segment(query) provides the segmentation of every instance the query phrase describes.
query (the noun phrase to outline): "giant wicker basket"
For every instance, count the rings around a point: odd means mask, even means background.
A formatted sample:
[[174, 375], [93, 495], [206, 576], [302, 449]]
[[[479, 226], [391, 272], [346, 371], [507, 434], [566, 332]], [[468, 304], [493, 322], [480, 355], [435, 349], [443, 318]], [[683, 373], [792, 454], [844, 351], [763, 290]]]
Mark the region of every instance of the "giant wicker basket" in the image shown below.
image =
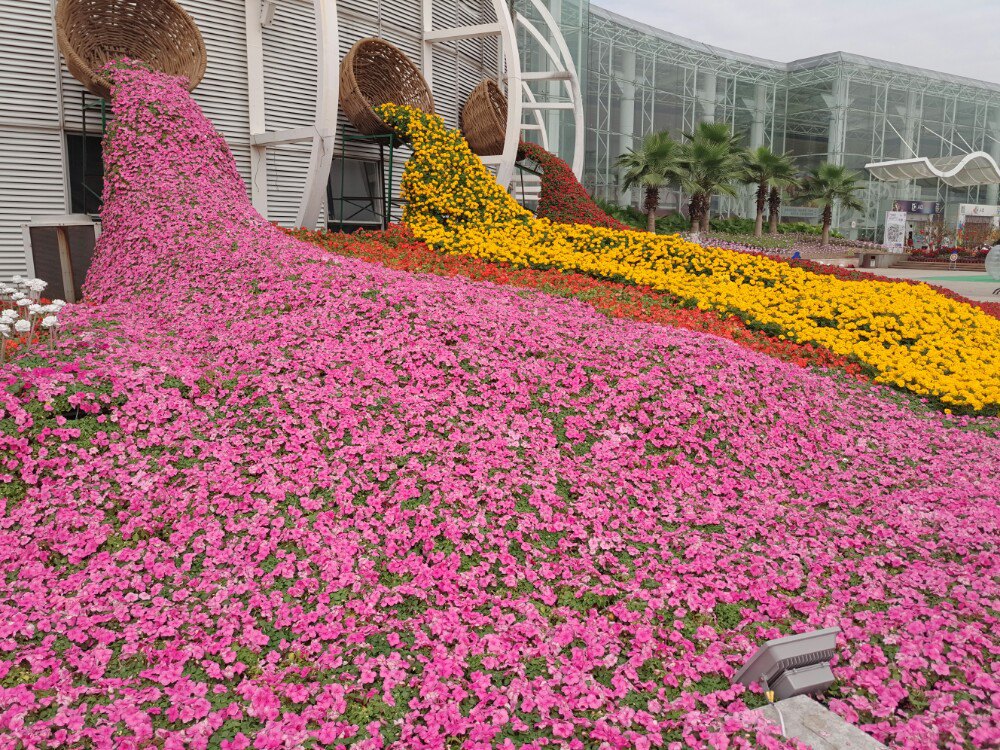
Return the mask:
[[196, 23], [175, 0], [59, 0], [56, 12], [56, 26], [58, 42], [70, 72], [92, 93], [109, 99], [111, 82], [107, 76], [98, 72], [107, 62], [124, 57], [141, 61], [162, 72], [187, 78], [189, 90], [193, 90], [201, 81], [205, 73], [207, 58], [204, 41]]
[[471, 93], [462, 110], [460, 118], [461, 130], [473, 152], [481, 156], [499, 155], [503, 153], [507, 126], [507, 100], [495, 81], [486, 78]]
[[394, 45], [377, 38], [367, 38], [359, 41], [352, 47], [341, 63], [340, 82], [340, 105], [347, 117], [362, 134], [370, 135], [387, 134], [393, 132], [373, 111], [373, 107], [389, 103], [408, 106], [430, 113], [434, 113], [434, 101], [428, 85], [420, 70]]

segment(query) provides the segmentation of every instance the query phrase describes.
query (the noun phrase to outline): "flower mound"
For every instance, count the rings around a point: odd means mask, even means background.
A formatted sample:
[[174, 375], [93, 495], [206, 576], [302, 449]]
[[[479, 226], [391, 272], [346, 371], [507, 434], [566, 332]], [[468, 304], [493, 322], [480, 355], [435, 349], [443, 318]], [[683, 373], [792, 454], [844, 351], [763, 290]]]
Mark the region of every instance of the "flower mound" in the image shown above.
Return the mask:
[[873, 371], [877, 380], [964, 410], [1000, 414], [1000, 321], [969, 305], [943, 297], [928, 287], [877, 282], [847, 283], [831, 275], [816, 274], [767, 257], [694, 245], [677, 236], [652, 236], [648, 233], [555, 223], [534, 217], [501, 189], [458, 132], [446, 129], [440, 117], [391, 104], [380, 107], [381, 116], [412, 142], [415, 153], [404, 172], [403, 193], [409, 202], [403, 219], [418, 238], [443, 251], [542, 269], [555, 268], [641, 285], [696, 301], [699, 307], [732, 313], [776, 335], [823, 346], [838, 355], [855, 358]]
[[681, 307], [673, 297], [650, 289], [552, 270], [542, 271], [460, 255], [445, 255], [414, 239], [404, 226], [394, 225], [387, 231], [358, 232], [351, 235], [331, 231], [287, 230], [289, 234], [319, 245], [333, 252], [412, 272], [456, 276], [538, 290], [546, 293], [579, 300], [610, 316], [653, 323], [709, 333], [735, 341], [748, 348], [805, 367], [831, 368], [834, 375], [838, 370], [855, 377], [863, 377], [857, 365], [820, 347], [774, 338], [761, 331], [752, 329], [736, 316], [726, 316], [715, 312]]
[[584, 224], [622, 230], [630, 229], [604, 212], [596, 205], [567, 163], [537, 144], [522, 141], [519, 148], [519, 158], [530, 158], [542, 168], [539, 202], [536, 214], [556, 222], [572, 224]]
[[1000, 449], [985, 420], [920, 416], [857, 385], [837, 383], [713, 337], [634, 322], [611, 321], [582, 304], [460, 279], [413, 275], [331, 253], [284, 236], [253, 212], [228, 151], [178, 81], [141, 70], [113, 72], [116, 125], [110, 136], [106, 225], [87, 290], [93, 306], [67, 306], [56, 354], [21, 359], [4, 369], [0, 386], [0, 736], [15, 747], [190, 748], [399, 747], [786, 747], [742, 709], [763, 699], [728, 682], [761, 638], [837, 624], [842, 627], [830, 705], [877, 736], [900, 747], [985, 747], [1000, 740], [996, 722], [997, 466]]

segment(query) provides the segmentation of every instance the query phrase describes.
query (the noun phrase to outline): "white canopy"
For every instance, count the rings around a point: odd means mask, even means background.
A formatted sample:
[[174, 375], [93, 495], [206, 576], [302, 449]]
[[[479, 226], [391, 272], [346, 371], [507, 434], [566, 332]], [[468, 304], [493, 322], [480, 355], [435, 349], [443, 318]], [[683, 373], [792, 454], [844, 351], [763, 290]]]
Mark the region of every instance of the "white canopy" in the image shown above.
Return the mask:
[[876, 179], [889, 182], [906, 181], [917, 179], [939, 178], [949, 186], [959, 188], [983, 185], [1000, 184], [1000, 167], [991, 155], [985, 152], [979, 151], [964, 155], [933, 158], [923, 157], [867, 164], [866, 167]]

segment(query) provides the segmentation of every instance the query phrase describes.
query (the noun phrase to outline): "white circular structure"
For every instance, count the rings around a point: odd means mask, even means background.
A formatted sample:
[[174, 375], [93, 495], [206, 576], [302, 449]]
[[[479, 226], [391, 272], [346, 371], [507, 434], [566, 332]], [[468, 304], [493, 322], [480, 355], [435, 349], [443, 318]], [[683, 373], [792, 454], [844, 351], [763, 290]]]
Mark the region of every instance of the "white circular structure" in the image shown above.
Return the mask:
[[[557, 22], [541, 0], [528, 0], [541, 24], [510, 10], [507, 0], [480, 0], [484, 24], [445, 26], [444, 22], [458, 19], [453, 0], [419, 0], [419, 14], [392, 18], [395, 24], [421, 22], [423, 27], [403, 30], [382, 21], [393, 9], [377, 4], [373, 25], [356, 0], [245, 0], [248, 49], [251, 183], [254, 205], [263, 215], [292, 224], [314, 228], [322, 216], [332, 162], [341, 144], [337, 143], [339, 68], [343, 49], [363, 36], [380, 36], [402, 48], [420, 66], [437, 100], [456, 100], [461, 83], [465, 86], [469, 75], [494, 76], [508, 98], [508, 119], [502, 155], [482, 158], [495, 172], [499, 183], [509, 188], [513, 180], [519, 143], [524, 135], [536, 134], [543, 147], [548, 148], [551, 141], [545, 111], [568, 110], [576, 126], [572, 158], [567, 158], [578, 178], [582, 175], [584, 154], [583, 99], [578, 73]], [[273, 59], [282, 47], [269, 38], [281, 39], [282, 29], [287, 28], [285, 39], [298, 39], [298, 54], [308, 54], [309, 39], [300, 39], [307, 12], [315, 26], [315, 78], [288, 85], [315, 88], [315, 111], [289, 127], [271, 127], [271, 122], [290, 120], [274, 113], [282, 81], [265, 81], [265, 72], [274, 70]], [[496, 40], [496, 67], [461, 69], [456, 62], [454, 75], [443, 77], [434, 62], [450, 55], [458, 61], [463, 40]], [[542, 61], [541, 69], [523, 71], [518, 36], [528, 39]], [[551, 89], [543, 94], [531, 90], [534, 82], [559, 82], [561, 94], [553, 98]], [[275, 162], [279, 155], [287, 161], [298, 159], [296, 170]], [[286, 195], [275, 196], [275, 182]]]

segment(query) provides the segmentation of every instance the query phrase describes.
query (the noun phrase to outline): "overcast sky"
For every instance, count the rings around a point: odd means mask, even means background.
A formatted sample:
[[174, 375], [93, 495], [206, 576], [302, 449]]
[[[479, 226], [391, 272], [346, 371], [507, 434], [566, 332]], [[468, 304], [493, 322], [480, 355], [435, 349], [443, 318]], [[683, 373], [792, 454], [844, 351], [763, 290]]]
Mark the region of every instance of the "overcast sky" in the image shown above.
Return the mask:
[[719, 47], [784, 62], [834, 51], [843, 51], [1000, 83], [1000, 0], [702, 0], [595, 0], [595, 4], [661, 29]]

